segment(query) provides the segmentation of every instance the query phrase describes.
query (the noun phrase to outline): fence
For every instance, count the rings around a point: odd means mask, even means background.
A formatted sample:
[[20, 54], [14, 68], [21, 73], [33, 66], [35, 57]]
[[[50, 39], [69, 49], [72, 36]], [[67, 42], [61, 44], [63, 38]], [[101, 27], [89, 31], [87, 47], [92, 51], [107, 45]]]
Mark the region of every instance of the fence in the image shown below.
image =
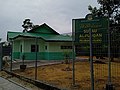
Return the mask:
[[[60, 87], [61, 89], [65, 88], [69, 89], [86, 90], [91, 90], [91, 87], [93, 87], [95, 90], [107, 90], [106, 84], [112, 84], [115, 89], [116, 90], [120, 90], [120, 69], [119, 71], [120, 65], [120, 33], [118, 29], [120, 27], [114, 27], [114, 31], [112, 28], [113, 31], [111, 31], [110, 36], [110, 47], [108, 46], [109, 42], [108, 33], [105, 34], [104, 39], [105, 39], [104, 42], [99, 41], [99, 37], [97, 38], [92, 37], [92, 49], [93, 57], [92, 55], [93, 61], [93, 73], [91, 74], [90, 60], [90, 55], [89, 57], [90, 51], [90, 47], [89, 43], [75, 44], [76, 56], [76, 58], [74, 64], [75, 71], [73, 73], [72, 68], [73, 68], [71, 58], [64, 59], [69, 61], [65, 63], [63, 59], [63, 61], [55, 62], [57, 61], [43, 61], [39, 60], [35, 61], [25, 61], [23, 66], [23, 62], [21, 60], [17, 60], [9, 61], [9, 67], [5, 67], [5, 70], [11, 71], [15, 73], [31, 79], [34, 80], [39, 80], [43, 82], [51, 85], [55, 85], [56, 87]], [[93, 80], [92, 78], [93, 83], [92, 86], [91, 85], [91, 76], [92, 74], [93, 76]], [[75, 79], [75, 85], [73, 86], [74, 79]], [[25, 65], [27, 65], [26, 69], [24, 71]], [[98, 40], [96, 44], [95, 41], [95, 40]], [[109, 50], [110, 48], [110, 52], [108, 52]], [[89, 42], [89, 41], [90, 40], [86, 41]], [[20, 68], [21, 65], [21, 70]], [[110, 54], [110, 58], [109, 57]]]
[[[98, 36], [96, 37], [92, 36], [92, 46], [93, 69], [94, 73], [92, 73], [91, 69], [92, 67], [89, 67], [90, 74], [91, 72], [93, 76], [94, 74], [93, 80], [91, 77], [89, 73], [89, 79], [84, 80], [84, 82], [87, 81], [89, 81], [89, 86], [90, 88], [93, 87], [92, 90], [109, 90], [107, 86], [112, 86], [113, 89], [109, 89], [112, 90], [115, 88], [115, 90], [119, 90], [120, 88], [120, 82], [119, 77], [120, 79], [120, 73], [118, 69], [120, 68], [120, 36], [119, 27], [113, 27], [111, 28], [110, 29], [110, 34], [106, 33], [101, 37], [104, 37], [104, 40], [99, 40], [102, 38], [97, 38]], [[90, 53], [90, 44], [88, 43], [89, 41], [89, 36], [87, 36], [83, 34], [83, 36], [80, 36], [81, 42], [81, 44], [77, 44], [76, 47], [76, 54], [77, 56], [83, 58], [81, 57], [88, 56]], [[109, 34], [110, 36], [110, 37], [108, 36]], [[87, 58], [90, 59], [90, 57]], [[91, 63], [89, 62], [88, 62], [89, 64]], [[91, 80], [91, 78], [92, 79], [92, 83]], [[84, 44], [83, 42], [84, 40]]]

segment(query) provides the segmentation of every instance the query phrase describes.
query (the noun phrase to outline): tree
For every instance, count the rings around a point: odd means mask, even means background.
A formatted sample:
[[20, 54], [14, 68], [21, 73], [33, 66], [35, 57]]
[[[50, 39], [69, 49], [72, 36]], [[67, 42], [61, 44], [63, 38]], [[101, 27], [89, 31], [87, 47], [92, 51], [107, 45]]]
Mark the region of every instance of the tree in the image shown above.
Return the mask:
[[23, 22], [22, 28], [23, 27], [24, 28], [23, 32], [26, 32], [34, 27], [34, 26], [30, 19], [25, 19]]
[[112, 57], [116, 57], [117, 56], [118, 58], [120, 51], [120, 46], [119, 48], [120, 42], [120, 36], [119, 38], [120, 34], [120, 0], [97, 0], [98, 4], [100, 4], [100, 7], [99, 8], [93, 7], [89, 5], [88, 8], [88, 9], [94, 17], [108, 17], [109, 19], [109, 26], [110, 30], [109, 28], [111, 39], [111, 50], [112, 54], [111, 55]]
[[109, 17], [110, 21], [110, 24], [119, 24], [120, 22], [120, 0], [96, 0], [99, 2], [97, 3], [101, 5], [100, 6], [98, 10], [95, 6], [93, 9], [93, 7], [89, 5], [88, 8], [92, 14], [96, 17], [103, 17], [104, 16]]

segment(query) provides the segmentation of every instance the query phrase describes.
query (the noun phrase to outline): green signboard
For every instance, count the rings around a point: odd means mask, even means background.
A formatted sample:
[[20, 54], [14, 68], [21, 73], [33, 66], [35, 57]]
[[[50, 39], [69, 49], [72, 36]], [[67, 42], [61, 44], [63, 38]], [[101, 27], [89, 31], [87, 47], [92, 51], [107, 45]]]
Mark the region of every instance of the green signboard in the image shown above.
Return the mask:
[[94, 17], [90, 14], [86, 15], [86, 17], [82, 19], [73, 19], [74, 29], [73, 33], [74, 31], [75, 33], [75, 42], [76, 46], [80, 47], [77, 49], [80, 49], [79, 52], [81, 51], [85, 53], [85, 52], [89, 53], [89, 41], [90, 35], [89, 33], [91, 29], [92, 33], [92, 38], [93, 48], [97, 47], [101, 47], [103, 50], [106, 46], [107, 42], [107, 34], [108, 30], [109, 20], [107, 17], [103, 17], [99, 18]]

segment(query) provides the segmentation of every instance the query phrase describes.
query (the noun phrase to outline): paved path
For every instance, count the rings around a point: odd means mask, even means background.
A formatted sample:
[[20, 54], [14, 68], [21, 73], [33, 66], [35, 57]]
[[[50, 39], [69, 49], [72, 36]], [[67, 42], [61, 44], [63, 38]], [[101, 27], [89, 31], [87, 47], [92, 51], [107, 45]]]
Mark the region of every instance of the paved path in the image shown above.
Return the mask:
[[[37, 66], [42, 66], [47, 65], [58, 64], [62, 62], [58, 61], [38, 61], [37, 64]], [[12, 65], [12, 70], [20, 69], [20, 65], [22, 65], [22, 61], [18, 61], [20, 62], [13, 62]], [[24, 64], [27, 65], [27, 69], [29, 67], [35, 67], [35, 61], [25, 61]], [[8, 68], [4, 68], [9, 71], [10, 69], [10, 67], [6, 67]], [[10, 62], [9, 63], [10, 65]]]
[[0, 78], [0, 90], [29, 90], [27, 89], [22, 87], [18, 85], [7, 80], [1, 77]]

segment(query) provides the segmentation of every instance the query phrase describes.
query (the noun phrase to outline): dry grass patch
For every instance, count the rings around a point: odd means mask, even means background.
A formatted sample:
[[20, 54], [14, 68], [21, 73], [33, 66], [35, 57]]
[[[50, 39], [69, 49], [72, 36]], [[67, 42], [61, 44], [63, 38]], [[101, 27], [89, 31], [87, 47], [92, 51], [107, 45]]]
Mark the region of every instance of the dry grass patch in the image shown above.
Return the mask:
[[[66, 71], [62, 69], [64, 69], [69, 65], [63, 64], [58, 64], [60, 65], [56, 65], [44, 66], [38, 67], [38, 72], [37, 76], [38, 75], [37, 79], [42, 81], [47, 82], [50, 84], [63, 88], [66, 88], [71, 89], [72, 85], [72, 71]], [[75, 65], [75, 76], [76, 84], [79, 85], [79, 90], [89, 90], [90, 88], [90, 66], [89, 62], [76, 62]], [[105, 64], [94, 64], [95, 86], [96, 89], [94, 90], [103, 90], [103, 87], [104, 89], [107, 82], [108, 76], [107, 78], [108, 74], [108, 65], [107, 63]], [[112, 78], [113, 84], [116, 83], [118, 90], [120, 90], [120, 72], [119, 67], [120, 69], [120, 63], [112, 62]], [[23, 72], [22, 72], [19, 70], [14, 71], [14, 72], [30, 78], [34, 79], [35, 72], [35, 68], [28, 68]], [[72, 64], [70, 64], [70, 68], [72, 69]]]

